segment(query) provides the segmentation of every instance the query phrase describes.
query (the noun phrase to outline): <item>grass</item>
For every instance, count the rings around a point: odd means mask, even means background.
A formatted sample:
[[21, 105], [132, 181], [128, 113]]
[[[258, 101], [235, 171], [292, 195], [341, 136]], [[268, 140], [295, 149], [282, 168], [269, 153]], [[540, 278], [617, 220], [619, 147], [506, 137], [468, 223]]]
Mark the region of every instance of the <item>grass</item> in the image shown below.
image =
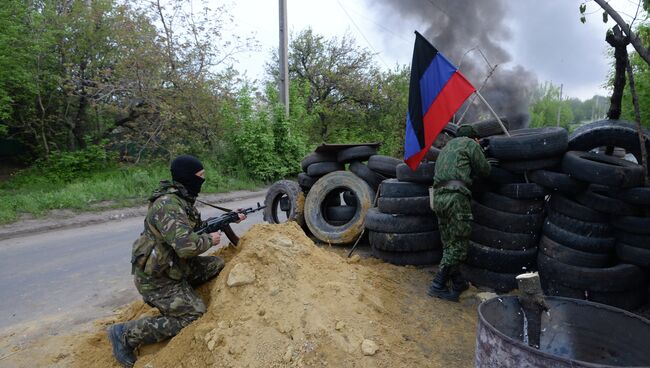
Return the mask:
[[[170, 179], [168, 164], [156, 163], [141, 165], [114, 165], [99, 171], [87, 173], [72, 180], [63, 181], [49, 174], [34, 168], [21, 171], [5, 182], [0, 183], [0, 224], [10, 223], [19, 220], [24, 213], [38, 218], [44, 216], [51, 210], [60, 209], [71, 209], [81, 211], [88, 211], [109, 207], [113, 208], [144, 204], [153, 190], [157, 187], [160, 180]], [[206, 181], [203, 186], [202, 193], [214, 193], [258, 188], [264, 184], [253, 179], [242, 171], [231, 174], [221, 174], [225, 171], [214, 163], [204, 162], [206, 170]], [[112, 201], [104, 206], [103, 201]]]

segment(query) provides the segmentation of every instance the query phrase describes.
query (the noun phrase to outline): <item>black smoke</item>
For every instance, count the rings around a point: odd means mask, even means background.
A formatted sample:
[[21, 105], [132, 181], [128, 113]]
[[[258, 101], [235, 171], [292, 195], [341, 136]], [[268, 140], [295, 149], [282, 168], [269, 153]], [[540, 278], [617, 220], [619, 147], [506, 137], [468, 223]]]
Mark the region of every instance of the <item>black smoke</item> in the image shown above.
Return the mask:
[[[492, 66], [499, 65], [482, 90], [482, 94], [500, 116], [519, 117], [511, 121], [511, 128], [519, 128], [527, 124], [527, 119], [520, 118], [527, 113], [532, 93], [537, 85], [537, 78], [534, 73], [519, 65], [512, 67], [505, 64], [511, 61], [511, 56], [502, 45], [512, 38], [512, 32], [507, 24], [508, 10], [505, 0], [378, 0], [371, 4], [383, 14], [383, 18], [392, 28], [401, 27], [409, 27], [413, 28], [424, 23], [424, 29], [417, 29], [453, 63], [459, 67], [461, 72], [479, 89], [490, 70], [479, 50], [468, 51], [478, 46]], [[487, 109], [477, 99], [470, 108], [463, 121], [468, 122], [491, 117]], [[457, 119], [464, 110], [464, 105], [459, 111]]]

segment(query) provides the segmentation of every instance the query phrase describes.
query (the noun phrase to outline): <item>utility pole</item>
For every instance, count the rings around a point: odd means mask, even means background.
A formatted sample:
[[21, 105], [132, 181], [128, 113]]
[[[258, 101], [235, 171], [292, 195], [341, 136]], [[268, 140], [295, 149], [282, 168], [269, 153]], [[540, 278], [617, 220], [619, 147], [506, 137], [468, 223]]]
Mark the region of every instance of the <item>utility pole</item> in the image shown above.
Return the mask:
[[560, 115], [562, 104], [561, 106], [562, 100], [562, 96], [563, 84], [561, 84], [559, 94], [559, 102], [557, 114], [557, 124], [558, 128], [560, 124]]
[[287, 10], [287, 4], [286, 0], [279, 0], [279, 79], [279, 90], [280, 102], [285, 106], [285, 116], [289, 116], [289, 88], [288, 65], [287, 55], [288, 53]]

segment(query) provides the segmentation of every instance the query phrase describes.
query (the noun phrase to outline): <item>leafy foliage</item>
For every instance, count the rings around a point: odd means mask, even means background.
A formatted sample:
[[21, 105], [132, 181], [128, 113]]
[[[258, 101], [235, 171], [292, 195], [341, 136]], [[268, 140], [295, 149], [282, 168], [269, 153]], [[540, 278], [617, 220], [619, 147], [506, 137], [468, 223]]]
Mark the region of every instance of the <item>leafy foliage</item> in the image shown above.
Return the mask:
[[574, 119], [573, 113], [570, 102], [565, 100], [560, 101], [560, 88], [548, 82], [539, 87], [534, 96], [529, 109], [530, 113], [530, 127], [558, 126], [558, 109], [560, 114], [559, 125], [568, 129], [570, 124]]

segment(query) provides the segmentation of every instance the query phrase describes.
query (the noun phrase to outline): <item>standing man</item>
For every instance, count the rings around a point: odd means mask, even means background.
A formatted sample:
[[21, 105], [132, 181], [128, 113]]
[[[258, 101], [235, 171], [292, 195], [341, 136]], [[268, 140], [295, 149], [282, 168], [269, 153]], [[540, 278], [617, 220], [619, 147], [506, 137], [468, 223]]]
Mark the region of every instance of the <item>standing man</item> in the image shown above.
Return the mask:
[[[466, 259], [471, 229], [472, 214], [471, 209], [471, 194], [472, 175], [487, 177], [490, 172], [490, 166], [478, 141], [479, 135], [471, 125], [461, 125], [457, 131], [457, 137], [449, 141], [440, 152], [436, 162], [436, 168], [434, 177], [433, 206], [438, 219], [440, 233], [443, 246], [443, 256], [437, 273], [427, 293], [431, 296], [457, 302], [461, 293], [469, 287], [468, 283], [462, 278], [459, 268], [460, 263]], [[451, 279], [451, 289], [447, 285]]]
[[[146, 303], [157, 308], [162, 315], [113, 325], [108, 328], [108, 336], [111, 343], [114, 357], [123, 367], [132, 367], [136, 360], [134, 351], [139, 345], [156, 343], [173, 337], [183, 328], [206, 312], [206, 306], [193, 288], [217, 276], [224, 266], [224, 260], [215, 256], [199, 256], [211, 247], [220, 243], [220, 232], [199, 235], [195, 232], [202, 226], [201, 216], [194, 204], [205, 178], [205, 171], [200, 161], [195, 157], [183, 154], [172, 161], [171, 168], [172, 181], [161, 181], [160, 186], [149, 199], [149, 209], [144, 221], [144, 230], [134, 243], [131, 262], [135, 285]], [[246, 215], [240, 214], [240, 222]]]

